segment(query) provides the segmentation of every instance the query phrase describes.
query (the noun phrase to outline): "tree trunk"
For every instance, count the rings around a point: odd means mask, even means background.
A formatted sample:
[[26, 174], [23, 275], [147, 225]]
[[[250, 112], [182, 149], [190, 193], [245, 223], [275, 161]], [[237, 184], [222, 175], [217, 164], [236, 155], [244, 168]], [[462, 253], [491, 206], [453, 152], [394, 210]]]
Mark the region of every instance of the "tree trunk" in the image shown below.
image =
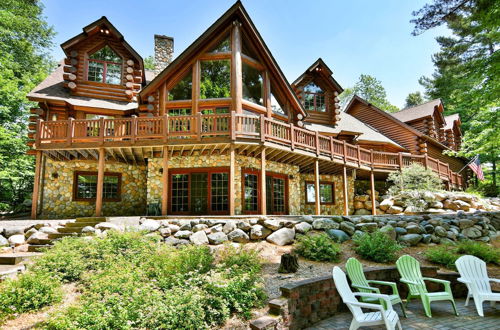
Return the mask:
[[295, 273], [298, 269], [299, 267], [298, 260], [297, 256], [288, 253], [282, 255], [281, 260], [280, 266], [278, 272], [281, 273]]

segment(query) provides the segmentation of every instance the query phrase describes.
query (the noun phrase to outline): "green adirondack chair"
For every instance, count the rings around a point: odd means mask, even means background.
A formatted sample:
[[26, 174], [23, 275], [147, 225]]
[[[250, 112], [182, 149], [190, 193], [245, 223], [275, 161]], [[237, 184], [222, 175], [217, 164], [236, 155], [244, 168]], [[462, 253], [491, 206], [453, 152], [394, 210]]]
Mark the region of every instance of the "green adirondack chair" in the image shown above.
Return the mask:
[[[369, 284], [375, 284], [389, 286], [392, 288], [392, 294], [388, 295], [390, 301], [392, 305], [400, 303], [404, 317], [407, 317], [405, 308], [399, 294], [396, 283], [383, 281], [371, 280], [367, 280], [364, 274], [362, 265], [357, 259], [353, 258], [348, 258], [346, 265], [346, 270], [349, 278], [351, 282], [351, 286], [356, 289], [360, 292], [369, 293], [373, 293], [380, 294], [379, 288], [373, 287]], [[362, 297], [360, 298], [363, 302], [370, 303], [379, 303], [383, 305], [385, 310], [388, 308], [386, 301], [382, 299], [373, 298], [369, 297]]]
[[[407, 298], [407, 305], [412, 298], [420, 297], [426, 314], [428, 317], [432, 317], [430, 305], [432, 301], [450, 301], [457, 317], [459, 315], [456, 308], [449, 281], [425, 277], [422, 276], [419, 262], [414, 258], [408, 255], [403, 255], [396, 262], [397, 269], [401, 276], [401, 282], [407, 284], [409, 291]], [[428, 292], [424, 281], [428, 281], [442, 284], [444, 287], [444, 291], [440, 292], [434, 292], [430, 293]]]

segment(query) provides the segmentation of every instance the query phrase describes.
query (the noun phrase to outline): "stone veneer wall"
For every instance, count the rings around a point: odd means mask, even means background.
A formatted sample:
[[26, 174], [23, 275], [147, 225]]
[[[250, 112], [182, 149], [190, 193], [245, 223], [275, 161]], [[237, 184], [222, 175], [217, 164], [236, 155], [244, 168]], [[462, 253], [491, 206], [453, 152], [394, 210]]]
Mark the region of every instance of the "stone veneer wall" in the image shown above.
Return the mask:
[[[310, 214], [314, 213], [314, 205], [305, 205], [305, 180], [313, 181], [314, 177], [313, 174], [300, 174], [298, 166], [270, 161], [266, 163], [266, 171], [287, 175], [289, 180], [289, 214]], [[169, 159], [169, 169], [183, 168], [226, 167], [230, 167], [230, 159], [229, 155], [218, 155], [204, 156], [195, 155], [181, 157], [177, 156]], [[242, 171], [245, 169], [260, 170], [260, 159], [252, 157], [236, 155], [236, 159], [235, 178], [234, 182], [235, 186], [235, 214], [242, 214]], [[161, 201], [162, 187], [161, 181], [162, 177], [160, 170], [162, 167], [162, 158], [149, 159], [148, 166], [148, 170], [147, 199], [148, 203], [157, 202]], [[343, 214], [343, 201], [342, 180], [341, 176], [331, 175], [321, 175], [321, 181], [330, 181], [335, 182], [335, 205], [322, 205], [322, 214]], [[352, 210], [352, 202], [354, 194], [353, 176], [350, 176], [349, 181], [350, 206]]]
[[[83, 216], [92, 216], [95, 212], [95, 201], [73, 201], [73, 184], [75, 171], [97, 171], [98, 163], [94, 161], [55, 161], [47, 158], [41, 191], [43, 194], [43, 200], [41, 218], [59, 218]], [[106, 162], [105, 167], [105, 172], [116, 172], [122, 174], [121, 201], [115, 202], [103, 202], [102, 212], [104, 216], [115, 215], [143, 215], [146, 211], [146, 167], [141, 165], [128, 165], [123, 163], [113, 162]], [[52, 177], [55, 172], [57, 174], [57, 178]]]
[[[250, 329], [302, 329], [336, 314], [347, 311], [346, 305], [342, 301], [331, 276], [324, 276], [316, 278], [286, 284], [280, 288], [282, 296], [269, 302], [269, 315], [252, 321], [250, 325]], [[380, 267], [378, 268], [367, 268], [364, 272], [367, 279], [388, 281], [397, 283], [400, 296], [405, 298], [408, 292], [407, 286], [399, 282], [400, 276], [395, 267]], [[465, 297], [467, 293], [467, 289], [465, 285], [457, 281], [458, 273], [442, 273], [437, 271], [438, 267], [421, 266], [422, 276], [447, 280], [450, 281], [454, 298]], [[441, 291], [443, 287], [436, 283], [427, 282], [427, 288], [430, 292]], [[381, 288], [382, 293], [389, 294], [383, 290], [387, 288]], [[450, 313], [453, 311], [450, 304]]]
[[[343, 202], [344, 198], [343, 194], [343, 180], [341, 175], [320, 175], [320, 181], [330, 182], [334, 182], [334, 204], [330, 205], [321, 205], [321, 215], [343, 215]], [[300, 214], [315, 214], [315, 204], [306, 204], [305, 185], [307, 180], [314, 182], [314, 174], [302, 174], [301, 177], [300, 190], [302, 193], [300, 197], [301, 203], [301, 209]], [[354, 188], [354, 180], [353, 176], [348, 176], [348, 192], [349, 208], [352, 213], [353, 208]]]

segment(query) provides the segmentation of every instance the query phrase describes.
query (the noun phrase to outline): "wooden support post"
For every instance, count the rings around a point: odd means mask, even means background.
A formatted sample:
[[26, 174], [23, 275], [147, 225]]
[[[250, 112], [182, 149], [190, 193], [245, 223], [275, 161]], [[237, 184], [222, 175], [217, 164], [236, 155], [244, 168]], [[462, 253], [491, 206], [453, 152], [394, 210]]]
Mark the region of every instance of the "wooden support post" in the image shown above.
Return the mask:
[[96, 212], [95, 212], [97, 217], [101, 216], [102, 207], [103, 191], [104, 176], [105, 164], [105, 150], [104, 148], [100, 148], [99, 150], [98, 165], [97, 188], [96, 197]]
[[[104, 118], [102, 117], [100, 118], [99, 119], [99, 144], [102, 145], [104, 144], [104, 140], [105, 130]], [[70, 121], [68, 121], [68, 125], [70, 125]]]
[[265, 117], [262, 113], [260, 116], [260, 132], [261, 142], [264, 143], [265, 141], [266, 129], [265, 125], [266, 125]]
[[371, 192], [372, 211], [372, 215], [376, 215], [376, 208], [375, 201], [376, 203], [375, 186], [374, 172], [373, 169], [370, 173]]
[[36, 220], [37, 214], [38, 202], [39, 198], [40, 184], [41, 163], [42, 155], [42, 151], [38, 150], [36, 151], [35, 160], [35, 165], [34, 184], [32, 197], [32, 201], [31, 218]]
[[269, 73], [265, 70], [263, 74], [264, 76], [264, 91], [265, 101], [267, 113], [267, 118], [272, 118], [272, 113], [271, 94], [271, 85], [269, 77]]
[[73, 128], [73, 120], [75, 120], [71, 117], [70, 117], [67, 122], [67, 146], [71, 146], [72, 142]]
[[162, 84], [159, 90], [159, 114], [160, 116], [164, 116], [165, 114], [165, 106], [167, 90], [166, 87], [166, 83], [165, 83], [163, 84]]
[[349, 215], [349, 211], [348, 190], [348, 181], [347, 172], [347, 168], [344, 164], [343, 169], [343, 185], [344, 205], [344, 215], [347, 216]]
[[266, 199], [267, 195], [266, 194], [266, 150], [264, 147], [261, 152], [261, 163], [260, 184], [260, 201], [261, 213], [262, 215], [266, 215], [267, 207], [266, 203]]
[[200, 76], [200, 61], [195, 61], [192, 71], [192, 113], [193, 115], [197, 115], [199, 111], [199, 102], [200, 88], [199, 84]]
[[428, 169], [428, 155], [426, 152], [424, 155], [424, 165], [425, 169]]
[[334, 158], [334, 143], [333, 136], [330, 136], [330, 157], [332, 161]]
[[169, 162], [168, 153], [168, 146], [163, 146], [163, 156], [162, 167], [163, 171], [162, 176], [162, 215], [167, 215], [168, 201], [168, 160]]
[[232, 35], [231, 41], [232, 43], [232, 75], [231, 75], [233, 79], [231, 81], [233, 94], [232, 92], [233, 109], [239, 114], [243, 112], [242, 107], [243, 88], [242, 87], [242, 71], [241, 40], [241, 35], [240, 31], [241, 23], [237, 20], [233, 22]]
[[137, 117], [136, 115], [132, 115], [131, 130], [131, 144], [135, 144], [136, 140], [137, 128]]
[[358, 145], [356, 145], [357, 153], [358, 162], [358, 166], [361, 167], [361, 157], [360, 146]]
[[343, 156], [344, 164], [348, 163], [347, 162], [347, 146], [345, 140], [342, 140], [343, 150]]
[[290, 134], [291, 146], [291, 150], [294, 150], [295, 146], [295, 136], [294, 127], [293, 123], [288, 124], [290, 125]]
[[314, 166], [315, 184], [315, 212], [316, 216], [321, 214], [320, 201], [320, 184], [319, 165], [319, 160], [316, 159], [315, 162]]
[[399, 156], [398, 158], [400, 170], [404, 169], [403, 168], [403, 156], [402, 152], [399, 152], [398, 156]]
[[236, 116], [235, 111], [231, 111], [231, 130], [231, 140], [234, 141], [236, 140]]
[[320, 148], [319, 137], [319, 133], [317, 130], [315, 133], [315, 139], [316, 155], [319, 156], [320, 154]]
[[[235, 202], [234, 202], [236, 197], [235, 192], [235, 159], [235, 148], [234, 144], [231, 144], [230, 149], [230, 163], [229, 184], [229, 208], [230, 214], [231, 216], [235, 215]], [[240, 197], [243, 199], [244, 195]]]
[[169, 118], [168, 114], [167, 114], [163, 116], [163, 142], [168, 142], [169, 128]]
[[197, 137], [198, 141], [201, 141], [202, 133], [202, 116], [201, 112], [199, 112], [196, 114], [197, 132]]

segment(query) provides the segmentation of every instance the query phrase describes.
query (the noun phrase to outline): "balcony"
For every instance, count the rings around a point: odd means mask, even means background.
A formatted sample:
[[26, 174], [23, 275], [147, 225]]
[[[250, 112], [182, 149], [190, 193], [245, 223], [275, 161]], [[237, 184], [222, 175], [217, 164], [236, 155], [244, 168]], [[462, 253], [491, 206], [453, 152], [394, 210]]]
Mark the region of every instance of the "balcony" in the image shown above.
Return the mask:
[[444, 180], [456, 187], [463, 187], [463, 180], [460, 175], [451, 171], [448, 164], [424, 155], [413, 155], [405, 153], [396, 153], [382, 152], [365, 149], [298, 126], [261, 116], [237, 114], [233, 111], [229, 114], [201, 114], [184, 116], [137, 117], [113, 119], [50, 121], [38, 120], [34, 146], [38, 150], [61, 150], [82, 149], [147, 147], [169, 145], [181, 145], [190, 146], [203, 144], [230, 143], [251, 143], [281, 148], [289, 151], [354, 168], [391, 172], [414, 163], [419, 163], [435, 172]]

